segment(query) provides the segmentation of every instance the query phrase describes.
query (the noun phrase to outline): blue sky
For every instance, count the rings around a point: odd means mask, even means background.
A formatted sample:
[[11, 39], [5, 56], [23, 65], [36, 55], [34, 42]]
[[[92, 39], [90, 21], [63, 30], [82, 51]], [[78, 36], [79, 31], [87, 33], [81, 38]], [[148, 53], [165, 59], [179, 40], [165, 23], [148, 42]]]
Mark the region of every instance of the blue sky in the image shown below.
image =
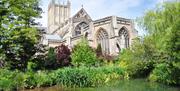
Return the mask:
[[[147, 10], [152, 9], [156, 6], [157, 3], [160, 3], [166, 0], [70, 0], [71, 2], [71, 16], [73, 15], [81, 9], [83, 4], [83, 8], [86, 10], [93, 20], [113, 15], [126, 18], [135, 19], [138, 17], [142, 16]], [[46, 27], [47, 25], [47, 11], [48, 5], [51, 0], [41, 0], [41, 6], [44, 12], [42, 15], [42, 19], [38, 19], [37, 21], [39, 21], [42, 25]], [[65, 0], [59, 0], [62, 3], [67, 1]], [[139, 28], [140, 35], [142, 35], [142, 32]], [[138, 28], [137, 25], [136, 27]]]

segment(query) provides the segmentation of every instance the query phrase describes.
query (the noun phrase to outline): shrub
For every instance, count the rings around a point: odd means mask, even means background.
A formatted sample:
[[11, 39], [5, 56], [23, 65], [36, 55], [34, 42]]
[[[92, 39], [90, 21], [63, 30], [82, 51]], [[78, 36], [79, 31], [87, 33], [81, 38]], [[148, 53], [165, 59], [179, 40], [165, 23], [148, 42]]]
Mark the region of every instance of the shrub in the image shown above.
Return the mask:
[[39, 87], [52, 86], [53, 82], [50, 76], [49, 77], [49, 73], [42, 71], [37, 71], [39, 72], [34, 73], [36, 72], [28, 72], [24, 73], [23, 77], [24, 76], [23, 84], [25, 84], [22, 86], [28, 89], [31, 89], [37, 87]]
[[52, 48], [52, 47], [48, 49], [47, 57], [44, 63], [44, 66], [46, 69], [50, 69], [57, 68], [57, 64], [56, 59], [57, 61], [56, 57], [55, 48]]
[[0, 90], [11, 91], [12, 90], [16, 90], [22, 87], [23, 86], [23, 82], [24, 78], [23, 80], [23, 74], [21, 72], [17, 71], [12, 71], [4, 69], [0, 69]]
[[51, 76], [48, 76], [50, 75], [46, 73], [48, 72], [42, 72], [34, 73], [33, 71], [29, 71], [25, 73], [24, 73], [17, 71], [12, 71], [4, 69], [0, 69], [0, 90], [7, 91], [14, 91], [24, 88], [30, 88], [30, 89], [32, 88], [46, 86], [52, 86], [50, 85], [54, 84], [52, 79]]
[[34, 71], [37, 67], [37, 65], [36, 64], [32, 62], [28, 62], [27, 69], [27, 71], [31, 71], [30, 72]]
[[36, 57], [35, 58], [33, 61], [34, 62], [37, 64], [38, 69], [58, 69], [56, 68], [70, 65], [71, 59], [70, 54], [71, 54], [70, 50], [67, 46], [63, 45], [61, 45], [55, 48], [50, 47], [46, 53], [45, 48], [40, 50], [44, 53], [38, 53], [38, 56]]
[[34, 72], [26, 72], [24, 75], [24, 87], [27, 88], [31, 88], [31, 89], [36, 87], [37, 85], [37, 79], [36, 81], [37, 77], [36, 79], [35, 74]]
[[39, 72], [35, 74], [37, 85], [35, 86], [40, 87], [51, 86], [55, 83], [53, 83], [53, 79], [49, 76], [49, 73], [40, 71]]
[[165, 63], [157, 64], [155, 68], [149, 77], [149, 80], [152, 81], [160, 82], [165, 84], [172, 85], [180, 85], [180, 76], [179, 78], [180, 74], [180, 62], [168, 62], [170, 63]]
[[82, 40], [82, 41], [74, 47], [71, 57], [72, 57], [72, 64], [76, 66], [84, 65], [87, 66], [94, 66], [96, 63], [97, 59], [96, 58], [96, 54], [93, 50], [88, 44], [87, 40], [83, 39]]
[[14, 82], [12, 78], [14, 77], [14, 73], [8, 70], [2, 69], [0, 69], [0, 90], [10, 90], [15, 88]]
[[0, 81], [0, 89], [1, 91], [5, 90], [9, 90], [9, 91], [13, 89], [14, 89], [14, 84], [12, 83], [13, 81], [13, 79], [1, 78]]
[[136, 78], [145, 77], [149, 76], [150, 72], [153, 70], [154, 66], [154, 63], [155, 65], [154, 61], [121, 61], [120, 63], [120, 67], [124, 68], [129, 76], [133, 78]]
[[17, 71], [16, 70], [15, 75], [13, 78], [13, 83], [14, 83], [17, 90], [23, 88], [24, 88], [24, 73]]
[[71, 53], [69, 48], [66, 46], [62, 44], [63, 45], [58, 46], [56, 50], [57, 62], [59, 66], [69, 66], [71, 61], [71, 56], [70, 58]]

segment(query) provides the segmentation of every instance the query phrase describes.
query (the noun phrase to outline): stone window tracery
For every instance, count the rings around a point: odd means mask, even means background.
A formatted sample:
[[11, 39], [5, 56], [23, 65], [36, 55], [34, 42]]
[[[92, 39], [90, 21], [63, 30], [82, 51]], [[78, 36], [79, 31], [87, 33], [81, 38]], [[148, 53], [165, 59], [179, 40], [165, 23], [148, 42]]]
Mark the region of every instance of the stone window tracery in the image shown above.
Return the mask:
[[129, 46], [129, 37], [128, 32], [125, 28], [121, 28], [123, 29], [120, 29], [119, 34], [119, 38], [120, 46], [121, 50], [123, 48], [128, 48]]
[[89, 29], [89, 25], [85, 22], [82, 22], [76, 26], [74, 36], [76, 36], [80, 35], [84, 32]]
[[104, 54], [109, 54], [109, 40], [108, 33], [104, 30], [102, 29], [98, 31], [97, 36], [97, 42], [101, 47], [103, 55]]

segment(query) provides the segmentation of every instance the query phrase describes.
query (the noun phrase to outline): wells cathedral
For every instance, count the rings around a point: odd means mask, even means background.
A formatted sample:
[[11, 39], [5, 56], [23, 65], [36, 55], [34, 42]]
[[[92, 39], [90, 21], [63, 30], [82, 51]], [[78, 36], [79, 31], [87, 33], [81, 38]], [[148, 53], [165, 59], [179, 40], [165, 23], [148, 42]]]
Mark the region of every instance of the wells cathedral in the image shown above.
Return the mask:
[[97, 20], [93, 20], [86, 11], [83, 7], [78, 11], [75, 15], [71, 16], [71, 2], [68, 0], [65, 4], [61, 4], [56, 0], [51, 0], [48, 7], [48, 20], [47, 33], [43, 35], [42, 43], [49, 46], [50, 47], [54, 47], [58, 46], [62, 44], [68, 45], [69, 48], [73, 48], [73, 46], [80, 42], [83, 37], [87, 39], [90, 46], [96, 49], [99, 44], [102, 48], [102, 52], [105, 53], [112, 55], [117, 55], [122, 49], [127, 48], [131, 46], [134, 38], [137, 36], [137, 32], [135, 29], [134, 25], [133, 20], [120, 17], [116, 16], [108, 16]]

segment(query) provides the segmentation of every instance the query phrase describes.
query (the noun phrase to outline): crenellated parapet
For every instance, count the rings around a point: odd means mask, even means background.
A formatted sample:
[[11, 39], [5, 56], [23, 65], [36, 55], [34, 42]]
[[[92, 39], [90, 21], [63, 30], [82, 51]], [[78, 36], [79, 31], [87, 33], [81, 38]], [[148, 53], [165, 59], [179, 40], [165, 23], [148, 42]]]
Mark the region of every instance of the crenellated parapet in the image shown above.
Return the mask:
[[66, 23], [69, 19], [71, 15], [71, 4], [69, 0], [67, 0], [66, 4], [61, 2], [59, 1], [61, 0], [51, 0], [51, 1], [48, 7], [48, 33], [50, 34], [56, 30], [58, 29], [56, 28], [58, 28]]

